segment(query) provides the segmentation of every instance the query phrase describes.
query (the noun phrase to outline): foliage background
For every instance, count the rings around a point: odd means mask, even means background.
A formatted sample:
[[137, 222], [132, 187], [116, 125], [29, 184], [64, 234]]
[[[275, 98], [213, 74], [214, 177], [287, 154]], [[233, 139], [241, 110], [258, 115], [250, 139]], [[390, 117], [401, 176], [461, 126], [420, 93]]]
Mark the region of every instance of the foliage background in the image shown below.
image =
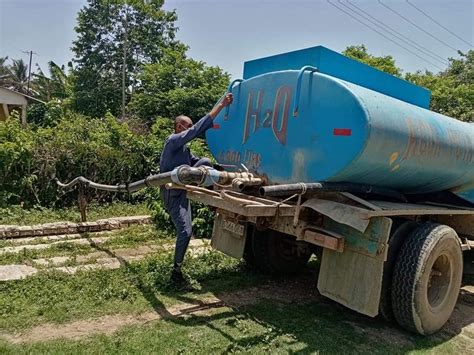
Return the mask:
[[[163, 0], [125, 0], [101, 1], [89, 0], [87, 5], [79, 12], [76, 26], [77, 38], [72, 45], [74, 56], [68, 66], [59, 66], [51, 61], [45, 71], [37, 65], [29, 91], [27, 87], [28, 66], [21, 60], [0, 57], [0, 85], [28, 94], [43, 102], [31, 103], [28, 107], [28, 126], [21, 128], [18, 115], [14, 114], [8, 122], [0, 123], [0, 207], [19, 206], [30, 208], [41, 206], [61, 208], [75, 203], [77, 195], [59, 190], [52, 178], [68, 181], [79, 175], [107, 184], [125, 183], [158, 172], [160, 154], [165, 139], [172, 132], [173, 118], [180, 114], [186, 114], [196, 121], [208, 111], [225, 91], [231, 77], [221, 69], [187, 57], [187, 46], [176, 39], [176, 12], [163, 10]], [[403, 73], [391, 55], [378, 57], [371, 54], [363, 44], [347, 47], [344, 54], [388, 73], [432, 90], [431, 110], [468, 122], [474, 122], [474, 51], [460, 54], [460, 59], [449, 59], [448, 69], [438, 73], [425, 72]], [[145, 200], [155, 212], [155, 221], [163, 228], [172, 228], [156, 189], [148, 189], [130, 196], [89, 191], [89, 199], [101, 202], [121, 199], [132, 202]], [[205, 234], [211, 229], [213, 214], [209, 209], [201, 205], [193, 205], [198, 234]], [[205, 142], [199, 139], [191, 143], [192, 150], [198, 156], [209, 156]]]

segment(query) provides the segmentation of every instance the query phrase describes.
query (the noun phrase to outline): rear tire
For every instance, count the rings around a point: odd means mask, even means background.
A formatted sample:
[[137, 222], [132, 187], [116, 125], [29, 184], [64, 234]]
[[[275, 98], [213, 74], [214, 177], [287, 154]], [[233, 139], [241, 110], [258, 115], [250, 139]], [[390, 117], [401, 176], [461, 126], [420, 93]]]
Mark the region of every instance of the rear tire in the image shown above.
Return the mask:
[[393, 313], [392, 302], [392, 296], [393, 270], [401, 247], [408, 236], [418, 225], [416, 222], [403, 220], [394, 220], [393, 223], [394, 224], [393, 231], [390, 237], [388, 245], [387, 259], [384, 264], [382, 287], [379, 308], [380, 315], [388, 322], [394, 322], [395, 318]]
[[463, 259], [459, 239], [455, 231], [448, 226], [430, 223], [425, 223], [414, 230], [408, 237], [402, 246], [394, 268], [392, 290], [391, 294], [393, 311], [395, 318], [400, 325], [406, 329], [424, 335], [433, 333], [441, 329], [451, 315], [457, 300], [461, 284], [463, 265]]
[[251, 240], [252, 240], [253, 262], [261, 271], [268, 273], [282, 275], [286, 275], [296, 273], [305, 267], [311, 255], [310, 251], [304, 248], [299, 247], [294, 237], [273, 230], [259, 231], [255, 228]]
[[252, 268], [257, 268], [257, 265], [255, 255], [253, 251], [253, 237], [254, 229], [255, 229], [253, 225], [249, 224], [247, 228], [247, 232], [245, 244], [244, 249], [243, 258], [246, 262], [249, 267]]

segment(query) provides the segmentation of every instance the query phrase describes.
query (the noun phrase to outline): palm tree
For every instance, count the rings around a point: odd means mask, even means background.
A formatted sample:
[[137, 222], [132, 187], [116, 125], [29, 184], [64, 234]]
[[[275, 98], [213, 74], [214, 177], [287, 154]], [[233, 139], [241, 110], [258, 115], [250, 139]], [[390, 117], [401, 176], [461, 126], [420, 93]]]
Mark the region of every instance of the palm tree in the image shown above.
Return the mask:
[[13, 64], [9, 67], [10, 77], [10, 83], [13, 89], [18, 90], [16, 91], [27, 93], [27, 89], [26, 88], [28, 80], [28, 65], [21, 59], [17, 60], [13, 59]]
[[0, 76], [2, 76], [8, 74], [8, 68], [6, 64], [7, 59], [8, 61], [8, 56], [4, 57], [0, 57]]
[[28, 67], [22, 59], [17, 60], [13, 59], [12, 62], [13, 64], [9, 66], [5, 64], [8, 58], [9, 57], [0, 57], [0, 86], [4, 87], [20, 92], [27, 94], [31, 94], [29, 93], [26, 87], [28, 82]]
[[49, 76], [50, 77], [46, 76], [39, 65], [37, 65], [38, 71], [32, 75], [34, 76], [33, 87], [35, 92], [35, 96], [42, 100], [47, 102], [54, 98], [63, 99], [67, 97], [67, 83], [68, 77], [65, 71], [65, 66], [59, 66], [52, 61], [48, 62]]
[[4, 57], [0, 57], [0, 87], [4, 87], [9, 86], [8, 83], [8, 82], [10, 78], [10, 72], [6, 62], [8, 60], [8, 56]]

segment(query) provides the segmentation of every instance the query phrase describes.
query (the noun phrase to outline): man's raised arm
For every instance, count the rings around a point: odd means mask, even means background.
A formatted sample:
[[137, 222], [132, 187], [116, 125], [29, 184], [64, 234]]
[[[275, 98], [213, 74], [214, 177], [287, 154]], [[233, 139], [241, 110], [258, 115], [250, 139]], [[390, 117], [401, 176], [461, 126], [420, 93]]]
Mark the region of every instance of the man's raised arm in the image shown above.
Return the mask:
[[213, 120], [220, 112], [223, 108], [231, 104], [233, 99], [231, 93], [227, 93], [225, 97], [216, 105], [212, 109], [207, 115], [202, 118], [195, 124], [189, 128], [179, 133], [176, 133], [170, 136], [168, 144], [171, 144], [174, 149], [181, 147], [203, 133], [207, 130], [212, 127]]

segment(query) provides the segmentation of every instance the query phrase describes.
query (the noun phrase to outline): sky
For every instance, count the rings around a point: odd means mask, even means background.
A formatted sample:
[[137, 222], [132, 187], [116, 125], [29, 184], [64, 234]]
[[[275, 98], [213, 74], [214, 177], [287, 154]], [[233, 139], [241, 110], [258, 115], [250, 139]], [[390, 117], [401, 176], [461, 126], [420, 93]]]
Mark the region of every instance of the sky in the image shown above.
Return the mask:
[[[358, 17], [340, 3], [347, 5], [347, 0], [330, 0], [331, 4], [326, 0], [169, 0], [164, 3], [167, 10], [175, 9], [178, 15], [178, 38], [190, 47], [188, 56], [222, 68], [231, 74], [232, 78], [241, 78], [244, 61], [261, 57], [313, 46], [322, 45], [339, 52], [351, 45], [364, 44], [372, 55], [392, 55], [405, 73], [425, 69], [436, 72], [447, 65], [437, 61], [432, 57], [458, 57], [455, 48], [465, 52], [472, 47], [439, 26], [404, 0], [382, 0], [382, 2], [415, 24], [417, 28], [381, 5], [377, 0], [348, 0], [373, 17], [371, 23], [365, 19], [359, 19], [374, 29], [368, 28], [342, 11]], [[87, 0], [0, 0], [0, 56], [28, 59], [28, 55], [22, 51], [34, 51], [33, 61], [45, 69], [50, 59], [59, 64], [66, 64], [74, 56], [70, 49], [75, 36], [74, 28], [77, 12], [87, 4]], [[474, 0], [410, 0], [410, 2], [468, 43], [474, 43]], [[398, 40], [400, 44], [411, 51], [401, 48], [373, 30], [384, 33], [372, 23], [385, 24], [405, 36], [405, 42]], [[407, 41], [413, 45], [421, 46], [430, 51], [431, 58], [408, 45]], [[394, 38], [385, 33], [385, 37]]]

